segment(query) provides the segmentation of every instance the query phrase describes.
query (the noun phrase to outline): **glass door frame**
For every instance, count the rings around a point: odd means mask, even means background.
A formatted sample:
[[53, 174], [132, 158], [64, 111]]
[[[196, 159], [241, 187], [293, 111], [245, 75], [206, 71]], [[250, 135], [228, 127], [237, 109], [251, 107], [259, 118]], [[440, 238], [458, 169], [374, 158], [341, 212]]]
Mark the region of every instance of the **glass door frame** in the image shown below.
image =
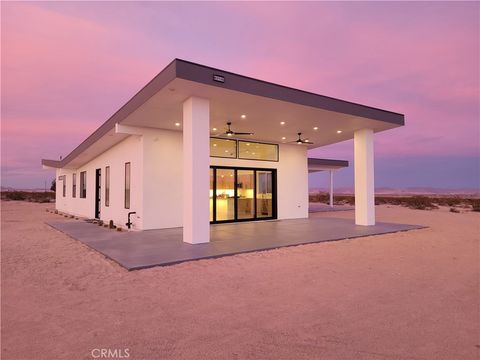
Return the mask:
[[[211, 224], [256, 221], [277, 219], [277, 169], [269, 168], [244, 167], [228, 166], [215, 166], [213, 165], [209, 167], [213, 172], [213, 193], [212, 197], [213, 199], [212, 210], [213, 214]], [[230, 220], [223, 220], [217, 221], [216, 206], [217, 178], [216, 171], [218, 169], [223, 169], [234, 170], [234, 219]], [[238, 170], [248, 170], [253, 171], [253, 175], [254, 183], [253, 188], [254, 195], [253, 199], [254, 209], [254, 216], [251, 218], [239, 219], [238, 216]], [[271, 171], [272, 175], [272, 216], [268, 217], [257, 217], [257, 171]]]

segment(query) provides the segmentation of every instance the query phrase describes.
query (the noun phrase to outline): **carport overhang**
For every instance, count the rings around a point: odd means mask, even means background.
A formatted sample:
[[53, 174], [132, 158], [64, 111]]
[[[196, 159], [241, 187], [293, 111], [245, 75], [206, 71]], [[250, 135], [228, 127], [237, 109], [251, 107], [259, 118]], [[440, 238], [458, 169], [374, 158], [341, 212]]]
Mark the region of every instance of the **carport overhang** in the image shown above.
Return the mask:
[[308, 158], [308, 169], [309, 173], [324, 171], [331, 171], [340, 169], [345, 168], [349, 166], [349, 162], [346, 160], [327, 159], [313, 158]]
[[329, 201], [329, 205], [333, 208], [334, 204], [334, 193], [333, 195], [334, 187], [334, 171], [344, 168], [348, 167], [349, 162], [345, 160], [327, 159], [312, 158], [308, 158], [308, 172], [311, 173], [323, 171], [329, 171], [330, 177]]

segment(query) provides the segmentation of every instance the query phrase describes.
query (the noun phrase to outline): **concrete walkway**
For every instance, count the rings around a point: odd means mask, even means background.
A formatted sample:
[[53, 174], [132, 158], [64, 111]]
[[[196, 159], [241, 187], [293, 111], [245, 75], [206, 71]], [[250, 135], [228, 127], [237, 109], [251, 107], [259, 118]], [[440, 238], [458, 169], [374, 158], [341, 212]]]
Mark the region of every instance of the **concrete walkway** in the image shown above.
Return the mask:
[[82, 221], [74, 220], [49, 221], [47, 224], [103, 254], [129, 270], [134, 270], [156, 266], [171, 265], [187, 261], [219, 257], [249, 252], [274, 249], [281, 247], [345, 239], [403, 231], [422, 228], [422, 226], [387, 223], [380, 223], [370, 227], [356, 226], [351, 219], [322, 218], [221, 224], [211, 225], [211, 239], [210, 243], [192, 245], [182, 242], [182, 228], [177, 228], [136, 232], [119, 232]]

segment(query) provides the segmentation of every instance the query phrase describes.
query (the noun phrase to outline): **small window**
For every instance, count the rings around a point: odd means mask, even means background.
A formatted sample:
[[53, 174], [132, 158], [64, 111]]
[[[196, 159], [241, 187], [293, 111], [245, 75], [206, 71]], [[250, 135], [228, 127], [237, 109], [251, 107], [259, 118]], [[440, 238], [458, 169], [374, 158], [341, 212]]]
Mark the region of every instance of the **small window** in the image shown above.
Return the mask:
[[59, 180], [62, 181], [62, 196], [65, 197], [66, 197], [66, 175], [61, 175], [63, 176], [59, 176]]
[[87, 189], [86, 188], [86, 171], [82, 171], [84, 172], [80, 172], [80, 198], [86, 198]]
[[105, 206], [107, 207], [109, 206], [109, 202], [110, 184], [110, 168], [108, 165], [105, 169]]
[[130, 195], [131, 175], [131, 166], [130, 162], [126, 163], [125, 164], [125, 204], [124, 202], [125, 209], [130, 209]]
[[268, 161], [278, 161], [278, 144], [272, 144], [252, 142], [239, 140], [239, 159], [259, 160]]
[[75, 198], [76, 198], [76, 173], [73, 173], [72, 176], [72, 197]]
[[210, 138], [210, 156], [215, 157], [236, 158], [237, 154], [237, 144], [236, 140], [225, 139], [215, 138]]

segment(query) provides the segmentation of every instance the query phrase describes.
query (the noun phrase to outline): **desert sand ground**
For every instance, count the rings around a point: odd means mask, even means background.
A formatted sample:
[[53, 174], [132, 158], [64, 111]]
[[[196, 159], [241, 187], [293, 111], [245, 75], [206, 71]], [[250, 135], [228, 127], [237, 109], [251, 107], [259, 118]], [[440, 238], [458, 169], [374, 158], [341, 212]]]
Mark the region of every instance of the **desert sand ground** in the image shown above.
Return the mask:
[[[44, 221], [59, 217], [44, 211], [50, 205], [16, 202], [2, 202], [2, 330], [2, 359], [92, 359], [92, 349], [129, 349], [130, 359], [444, 359], [477, 359], [479, 348], [479, 255], [480, 213], [449, 213], [446, 209], [427, 211], [385, 206], [376, 207], [378, 220], [428, 225], [428, 229], [334, 242], [301, 246], [129, 272], [78, 242], [49, 227]], [[311, 216], [353, 217], [353, 211], [330, 213], [318, 213]]]

